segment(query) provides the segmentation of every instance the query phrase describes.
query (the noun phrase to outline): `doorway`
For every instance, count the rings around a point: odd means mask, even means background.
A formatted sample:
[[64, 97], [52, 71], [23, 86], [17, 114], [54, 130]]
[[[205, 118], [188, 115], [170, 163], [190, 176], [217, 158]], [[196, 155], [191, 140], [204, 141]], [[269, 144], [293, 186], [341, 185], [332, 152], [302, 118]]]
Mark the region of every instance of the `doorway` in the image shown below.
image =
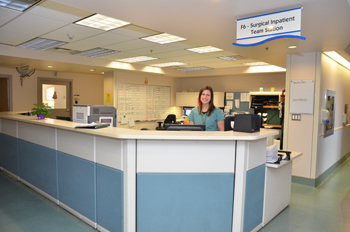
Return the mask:
[[50, 109], [51, 113], [51, 118], [55, 119], [58, 118], [62, 119], [71, 120], [72, 112], [72, 79], [46, 78], [38, 77], [37, 83], [38, 85], [38, 104], [43, 103]]
[[12, 107], [11, 106], [10, 95], [11, 97], [11, 76], [5, 75], [0, 75], [0, 112], [6, 112], [11, 111]]

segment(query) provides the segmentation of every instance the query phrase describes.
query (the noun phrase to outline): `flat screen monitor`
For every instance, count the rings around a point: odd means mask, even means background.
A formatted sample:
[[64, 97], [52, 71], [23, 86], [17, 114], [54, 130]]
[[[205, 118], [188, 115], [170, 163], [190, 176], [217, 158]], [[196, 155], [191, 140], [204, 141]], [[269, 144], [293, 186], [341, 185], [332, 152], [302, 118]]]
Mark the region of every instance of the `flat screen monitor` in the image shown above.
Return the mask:
[[165, 130], [180, 131], [204, 131], [206, 130], [206, 126], [201, 124], [165, 124]]
[[184, 108], [184, 116], [189, 116], [190, 113], [193, 108]]

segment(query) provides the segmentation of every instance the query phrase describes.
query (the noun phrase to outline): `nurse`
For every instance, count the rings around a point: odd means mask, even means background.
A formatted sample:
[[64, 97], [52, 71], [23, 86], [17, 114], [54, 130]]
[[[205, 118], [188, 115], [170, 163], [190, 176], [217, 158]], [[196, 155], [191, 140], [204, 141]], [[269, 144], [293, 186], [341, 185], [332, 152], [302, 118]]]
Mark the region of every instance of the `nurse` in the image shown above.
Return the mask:
[[201, 89], [200, 90], [198, 100], [199, 98], [199, 105], [192, 110], [188, 118], [189, 122], [189, 124], [205, 124], [206, 126], [206, 130], [209, 131], [224, 131], [224, 117], [222, 112], [219, 108], [214, 106], [213, 99], [213, 91], [211, 87], [210, 86], [206, 86]]

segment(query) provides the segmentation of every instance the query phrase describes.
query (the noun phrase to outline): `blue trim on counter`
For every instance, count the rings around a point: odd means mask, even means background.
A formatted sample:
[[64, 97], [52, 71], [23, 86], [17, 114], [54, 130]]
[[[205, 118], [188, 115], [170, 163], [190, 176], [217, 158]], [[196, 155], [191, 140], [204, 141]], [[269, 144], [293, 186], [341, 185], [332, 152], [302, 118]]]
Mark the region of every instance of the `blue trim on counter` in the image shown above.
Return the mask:
[[234, 173], [137, 173], [137, 231], [140, 232], [176, 232], [180, 231], [203, 232], [231, 232], [232, 225], [234, 180]]
[[264, 194], [265, 172], [265, 164], [264, 164], [248, 171], [247, 170], [246, 177], [245, 204], [244, 211], [244, 219], [243, 232], [248, 232], [252, 230], [262, 223], [263, 213]]
[[2, 150], [2, 154], [1, 159], [2, 159], [1, 164], [3, 168], [15, 175], [18, 176], [18, 151], [17, 147], [18, 139], [14, 137], [1, 133], [2, 135], [1, 139], [0, 144]]
[[95, 192], [96, 184], [95, 186], [96, 181], [95, 176], [96, 171], [96, 167], [95, 163], [58, 151], [57, 150], [58, 162], [58, 182], [59, 200], [63, 203], [92, 221], [96, 223], [96, 206], [95, 202], [96, 196]]
[[21, 139], [18, 139], [18, 146], [19, 168], [19, 177], [43, 191], [53, 197], [57, 199], [57, 181], [56, 158], [56, 150], [55, 150], [25, 141]]
[[104, 228], [112, 232], [116, 231], [120, 232], [124, 231], [124, 191], [123, 172], [97, 163], [96, 167], [97, 205], [97, 223]]

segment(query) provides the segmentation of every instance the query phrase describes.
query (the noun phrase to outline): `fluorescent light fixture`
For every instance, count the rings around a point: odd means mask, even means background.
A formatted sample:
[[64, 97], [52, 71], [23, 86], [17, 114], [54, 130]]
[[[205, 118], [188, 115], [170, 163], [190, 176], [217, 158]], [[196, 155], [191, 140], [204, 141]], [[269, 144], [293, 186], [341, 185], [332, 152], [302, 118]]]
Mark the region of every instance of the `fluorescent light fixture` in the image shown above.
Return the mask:
[[261, 66], [270, 65], [268, 63], [262, 62], [252, 62], [248, 63], [242, 63], [243, 65], [252, 66]]
[[31, 6], [35, 4], [41, 0], [0, 0], [0, 6], [8, 8], [15, 10], [22, 11], [22, 12]]
[[53, 68], [53, 66], [47, 66], [47, 68]]
[[52, 40], [48, 39], [40, 38], [36, 38], [34, 39], [29, 41], [22, 44], [18, 45], [18, 47], [44, 51], [61, 45], [66, 44], [66, 42]]
[[141, 39], [157, 43], [162, 44], [164, 44], [176, 42], [185, 40], [187, 39], [183, 38], [169, 34], [165, 33], [163, 33], [161, 34], [155, 35], [141, 38]]
[[293, 45], [287, 47], [290, 49], [293, 49], [298, 47], [294, 45]]
[[234, 55], [236, 56], [225, 56], [217, 57], [220, 59], [226, 60], [228, 61], [239, 60], [248, 59], [244, 57], [239, 55]]
[[91, 49], [86, 51], [74, 53], [72, 53], [72, 55], [76, 55], [90, 57], [97, 57], [106, 55], [111, 54], [119, 52], [118, 51], [106, 49], [100, 48], [94, 48], [96, 49]]
[[150, 66], [161, 67], [167, 67], [174, 66], [187, 65], [187, 63], [177, 62], [172, 62], [168, 63], [165, 63], [153, 64]]
[[212, 68], [201, 66], [197, 67], [193, 67], [185, 68], [179, 68], [176, 70], [185, 71], [196, 71], [205, 70], [212, 69]]
[[203, 46], [205, 47], [200, 47], [188, 49], [185, 49], [193, 52], [202, 53], [207, 53], [211, 52], [224, 51], [221, 49], [210, 46]]
[[350, 63], [340, 55], [336, 52], [335, 51], [332, 51], [328, 52], [324, 52], [325, 54], [340, 64], [346, 68], [350, 70]]
[[137, 56], [139, 57], [134, 57], [128, 58], [117, 60], [115, 60], [119, 62], [132, 63], [146, 61], [148, 61], [158, 59], [158, 58], [151, 57], [145, 56]]
[[75, 24], [81, 25], [94, 28], [103, 30], [107, 31], [120, 27], [130, 24], [131, 23], [127, 22], [112, 18], [99, 14], [95, 14], [79, 21], [75, 22]]

